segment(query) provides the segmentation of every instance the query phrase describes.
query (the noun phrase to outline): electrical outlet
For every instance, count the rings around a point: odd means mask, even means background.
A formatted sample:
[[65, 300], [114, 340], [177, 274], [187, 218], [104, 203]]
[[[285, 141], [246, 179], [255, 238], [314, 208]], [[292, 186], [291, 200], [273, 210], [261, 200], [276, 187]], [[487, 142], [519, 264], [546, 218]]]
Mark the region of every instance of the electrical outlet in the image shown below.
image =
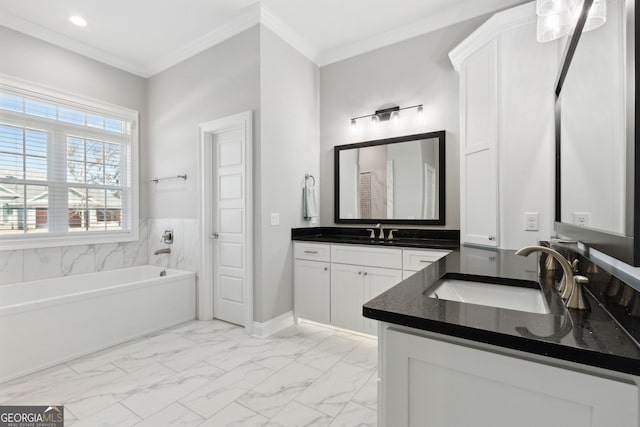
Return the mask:
[[280, 225], [280, 217], [278, 212], [271, 212], [271, 224], [272, 226], [276, 226]]
[[574, 224], [581, 227], [588, 227], [590, 223], [590, 213], [588, 212], [574, 212]]
[[539, 214], [536, 212], [526, 212], [525, 215], [525, 231], [538, 231], [539, 229]]

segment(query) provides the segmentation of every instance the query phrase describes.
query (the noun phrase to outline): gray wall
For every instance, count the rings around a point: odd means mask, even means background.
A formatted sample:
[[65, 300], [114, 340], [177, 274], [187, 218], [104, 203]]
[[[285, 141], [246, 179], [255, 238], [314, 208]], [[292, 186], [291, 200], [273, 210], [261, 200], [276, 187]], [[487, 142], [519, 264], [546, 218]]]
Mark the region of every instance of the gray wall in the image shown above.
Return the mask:
[[[351, 132], [349, 118], [369, 114], [382, 107], [395, 103], [401, 107], [423, 103], [425, 116], [424, 122], [410, 128], [412, 133], [442, 130], [447, 130], [446, 173], [446, 229], [459, 229], [459, 100], [458, 77], [448, 58], [448, 52], [485, 21], [486, 17], [471, 20], [332, 64], [320, 68], [321, 106], [320, 121], [321, 161], [321, 225], [333, 225], [334, 187], [333, 146], [356, 142]], [[368, 134], [367, 139], [375, 135]], [[387, 133], [386, 137], [395, 135]]]
[[148, 161], [149, 165], [148, 176], [170, 176], [185, 173], [193, 179], [165, 181], [159, 186], [142, 179], [142, 190], [147, 189], [151, 218], [198, 218], [199, 183], [198, 179], [199, 145], [199, 124], [250, 110], [254, 111], [254, 144], [259, 144], [260, 97], [259, 28], [255, 26], [148, 79], [148, 114], [147, 131], [149, 143]]
[[[76, 95], [133, 109], [140, 112], [140, 123], [146, 123], [146, 83], [145, 79], [107, 65], [5, 27], [0, 26], [0, 73], [13, 77], [50, 87], [55, 90], [68, 92]], [[140, 129], [140, 178], [147, 176], [146, 160], [148, 153], [144, 129]], [[145, 218], [149, 215], [146, 198], [141, 190], [140, 195], [140, 218]]]
[[[293, 309], [293, 277], [291, 228], [309, 225], [302, 217], [302, 190], [305, 172], [319, 178], [319, 74], [318, 67], [265, 27], [260, 28], [260, 103], [262, 115], [260, 144], [257, 151], [259, 155], [259, 166], [255, 168], [256, 186], [254, 190], [256, 195], [255, 264], [255, 321], [263, 322]], [[270, 215], [273, 211], [280, 214], [280, 226], [271, 226]], [[320, 188], [318, 181], [316, 192]]]

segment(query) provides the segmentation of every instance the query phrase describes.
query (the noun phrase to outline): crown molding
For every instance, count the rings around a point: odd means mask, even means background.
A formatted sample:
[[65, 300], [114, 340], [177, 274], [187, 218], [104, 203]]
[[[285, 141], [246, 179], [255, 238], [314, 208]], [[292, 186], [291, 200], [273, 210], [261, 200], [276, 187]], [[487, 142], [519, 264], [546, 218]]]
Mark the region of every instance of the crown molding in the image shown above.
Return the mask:
[[260, 23], [261, 19], [261, 7], [256, 3], [247, 8], [244, 12], [225, 24], [180, 48], [158, 59], [151, 62], [146, 69], [146, 77], [150, 77], [165, 70], [222, 42]]
[[300, 53], [312, 62], [317, 64], [320, 56], [320, 50], [303, 37], [268, 8], [261, 4], [260, 21], [263, 25], [289, 44]]
[[114, 67], [142, 77], [147, 77], [145, 69], [139, 64], [135, 64], [125, 60], [117, 56], [96, 48], [90, 46], [84, 43], [68, 37], [59, 33], [22, 19], [11, 14], [4, 10], [0, 9], [0, 25], [68, 50]]
[[[473, 2], [462, 8], [453, 8], [413, 23], [357, 42], [352, 44], [328, 51], [323, 52], [318, 62], [318, 66], [324, 66], [393, 44], [426, 34], [482, 15], [489, 12], [476, 7], [481, 2]], [[536, 4], [534, 2], [526, 4]]]
[[449, 54], [450, 60], [455, 70], [458, 71], [463, 61], [474, 52], [502, 33], [536, 22], [537, 18], [535, 6], [535, 2], [531, 2], [495, 14], [453, 49]]

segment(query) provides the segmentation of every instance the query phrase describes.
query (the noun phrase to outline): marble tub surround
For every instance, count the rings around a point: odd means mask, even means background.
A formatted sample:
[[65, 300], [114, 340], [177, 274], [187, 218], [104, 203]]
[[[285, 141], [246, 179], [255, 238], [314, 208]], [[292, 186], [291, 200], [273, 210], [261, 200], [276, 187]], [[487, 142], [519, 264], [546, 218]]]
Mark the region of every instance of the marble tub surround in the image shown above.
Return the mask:
[[[636, 375], [640, 375], [640, 348], [633, 338], [591, 294], [586, 293], [593, 310], [587, 312], [564, 309], [556, 290], [552, 289], [560, 274], [560, 270], [539, 274], [535, 256], [525, 258], [515, 255], [514, 251], [484, 249], [462, 246], [386, 292], [366, 303], [363, 308], [364, 316], [386, 322], [526, 352]], [[523, 280], [539, 281], [550, 310], [551, 314], [538, 314], [438, 299], [428, 297], [435, 285], [447, 273], [454, 273]]]
[[65, 246], [61, 247], [0, 251], [0, 285], [88, 273], [138, 266], [147, 264], [147, 237], [148, 229], [146, 220], [141, 220], [139, 226], [139, 240], [132, 242], [87, 245]]
[[[199, 220], [195, 219], [149, 219], [149, 234], [147, 251], [148, 255], [148, 264], [183, 270], [193, 271], [199, 274], [200, 244], [200, 229]], [[161, 242], [161, 237], [166, 229], [173, 229], [174, 240], [172, 244], [168, 244]], [[155, 250], [170, 248], [172, 253], [166, 254], [154, 255]]]
[[402, 228], [391, 225], [383, 224], [386, 238], [391, 229], [395, 229], [393, 240], [378, 240], [378, 230], [375, 231], [376, 239], [370, 239], [370, 232], [366, 228], [373, 228], [374, 225], [359, 227], [318, 227], [292, 228], [292, 240], [332, 243], [357, 244], [364, 245], [381, 245], [423, 248], [434, 248], [453, 249], [459, 247], [460, 235], [459, 230], [443, 230]]
[[248, 337], [239, 327], [218, 321], [193, 321], [178, 327], [93, 354], [9, 383], [0, 384], [0, 405], [57, 402], [65, 405], [66, 425], [92, 426], [108, 420], [115, 420], [117, 425], [197, 425], [206, 426], [235, 425], [283, 426], [302, 425], [333, 426], [376, 425], [377, 391], [376, 355], [378, 346], [375, 340], [309, 324], [302, 324], [291, 327], [267, 339]]

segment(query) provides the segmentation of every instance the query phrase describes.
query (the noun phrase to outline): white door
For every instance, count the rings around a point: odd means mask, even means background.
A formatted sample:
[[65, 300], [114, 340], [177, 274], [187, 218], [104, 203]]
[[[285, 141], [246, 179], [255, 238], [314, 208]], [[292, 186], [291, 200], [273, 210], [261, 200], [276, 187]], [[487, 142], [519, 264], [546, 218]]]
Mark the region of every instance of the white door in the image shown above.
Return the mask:
[[212, 239], [214, 243], [213, 252], [214, 317], [240, 325], [244, 325], [246, 297], [245, 293], [247, 277], [247, 249], [246, 208], [246, 168], [245, 159], [246, 141], [244, 128], [237, 127], [212, 134], [214, 171], [213, 176], [213, 228]]

